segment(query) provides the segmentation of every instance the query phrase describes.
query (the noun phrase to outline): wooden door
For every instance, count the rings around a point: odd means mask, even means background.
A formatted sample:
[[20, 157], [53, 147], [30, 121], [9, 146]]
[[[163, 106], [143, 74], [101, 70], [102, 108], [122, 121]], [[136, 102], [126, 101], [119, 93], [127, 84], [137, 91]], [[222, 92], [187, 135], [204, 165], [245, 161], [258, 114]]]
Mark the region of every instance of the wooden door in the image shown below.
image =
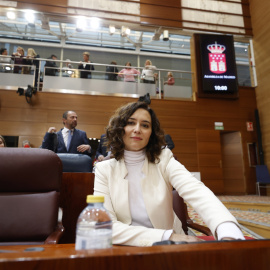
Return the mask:
[[235, 131], [233, 132], [221, 132], [221, 145], [222, 155], [223, 167], [224, 189], [226, 194], [231, 195], [238, 195], [245, 194], [246, 190], [246, 185], [244, 173], [244, 169], [243, 154], [242, 145], [241, 132]]

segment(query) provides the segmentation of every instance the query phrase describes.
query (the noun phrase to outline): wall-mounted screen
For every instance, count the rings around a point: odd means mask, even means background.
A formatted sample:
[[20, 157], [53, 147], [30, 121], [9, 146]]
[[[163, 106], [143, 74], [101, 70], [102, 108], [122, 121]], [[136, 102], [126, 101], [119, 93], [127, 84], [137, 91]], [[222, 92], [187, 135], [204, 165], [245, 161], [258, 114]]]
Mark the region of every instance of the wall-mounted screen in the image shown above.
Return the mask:
[[238, 89], [237, 74], [235, 58], [233, 35], [227, 35], [195, 34], [196, 62], [197, 67], [198, 97], [214, 97], [238, 98]]

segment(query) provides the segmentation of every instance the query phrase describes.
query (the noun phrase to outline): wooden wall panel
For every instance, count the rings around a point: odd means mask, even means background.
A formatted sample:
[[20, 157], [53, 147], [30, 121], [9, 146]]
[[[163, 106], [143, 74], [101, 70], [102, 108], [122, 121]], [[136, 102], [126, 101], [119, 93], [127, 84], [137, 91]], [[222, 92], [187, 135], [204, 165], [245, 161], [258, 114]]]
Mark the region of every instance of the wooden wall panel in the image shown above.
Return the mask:
[[218, 179], [213, 180], [205, 179], [207, 180], [203, 180], [204, 184], [209, 188], [216, 194], [224, 194], [224, 184], [222, 180], [221, 179], [217, 180]]
[[[144, 4], [144, 2], [141, 2], [140, 7], [141, 24], [161, 25], [164, 26], [181, 28], [182, 26], [182, 19], [180, 6], [180, 2], [179, 0], [177, 4], [176, 1], [170, 1], [170, 6], [167, 6], [167, 1], [161, 5], [157, 5], [159, 4], [155, 1], [149, 1], [151, 0], [147, 1], [152, 4]], [[163, 5], [166, 4], [166, 6]]]
[[209, 141], [211, 142], [207, 142], [207, 144], [203, 142], [198, 143], [198, 152], [203, 153], [220, 154], [220, 142], [215, 142]]
[[270, 45], [270, 23], [269, 19], [270, 9], [270, 1], [266, 0], [257, 1], [255, 0], [250, 0], [250, 11], [251, 15], [254, 38], [253, 39], [255, 58], [256, 69], [257, 75], [258, 85], [256, 88], [256, 92], [257, 102], [259, 113], [260, 119], [261, 129], [263, 136], [262, 141], [263, 139], [264, 156], [265, 162], [270, 170], [270, 144], [269, 146], [270, 138], [269, 120], [270, 110], [270, 104], [269, 85], [270, 63], [269, 51]]
[[175, 151], [182, 153], [194, 153], [192, 154], [196, 153], [197, 155], [197, 146], [194, 142], [194, 140], [185, 141], [183, 140], [175, 140], [173, 137], [173, 141], [174, 141], [176, 148], [175, 146]]
[[[240, 89], [240, 99], [231, 103], [226, 100], [206, 99], [199, 99], [195, 102], [174, 100], [166, 100], [152, 99], [151, 106], [159, 117], [162, 128], [173, 137], [175, 145], [173, 152], [181, 163], [189, 170], [195, 172], [200, 170], [202, 180], [208, 187], [216, 193], [222, 193], [224, 186], [222, 171], [220, 167], [219, 140], [219, 131], [214, 131], [214, 121], [223, 121], [225, 130], [230, 131], [232, 127], [241, 132], [242, 138], [247, 190], [242, 193], [255, 193], [255, 169], [249, 167], [247, 152], [247, 142], [256, 142], [256, 132], [246, 132], [246, 121], [251, 121], [255, 123], [253, 110], [256, 106], [255, 93], [254, 89]], [[99, 138], [103, 134], [109, 118], [120, 105], [137, 100], [132, 98], [105, 96], [77, 95], [39, 92], [32, 97], [32, 104], [26, 103], [25, 98], [17, 95], [15, 91], [9, 90], [0, 90], [0, 135], [19, 136], [19, 147], [24, 139], [29, 139], [33, 147], [39, 147], [45, 133], [51, 125], [58, 129], [62, 128], [62, 115], [64, 111], [70, 109], [76, 111], [78, 115], [78, 128], [86, 131], [88, 136]], [[241, 102], [247, 100], [250, 102]]]
[[223, 175], [222, 177], [222, 172], [219, 167], [214, 167], [216, 168], [210, 167], [200, 167], [201, 176], [202, 175], [205, 177], [201, 180], [203, 180], [203, 182], [212, 180], [215, 181], [218, 179], [222, 179]]
[[143, 4], [159, 5], [175, 7], [179, 8], [181, 7], [180, 2], [181, 4], [181, 0], [165, 0], [167, 1], [161, 0], [154, 0], [156, 1], [150, 0], [140, 0], [140, 3]]
[[229, 194], [233, 194], [233, 187], [235, 186], [234, 190], [236, 195], [240, 192], [244, 192], [246, 189], [246, 184], [245, 186], [246, 181], [244, 171], [243, 156], [243, 152], [242, 147], [243, 149], [242, 138], [240, 132], [231, 132], [227, 133], [221, 133], [221, 147], [223, 167], [223, 171], [224, 189], [225, 193]]
[[34, 148], [36, 148], [40, 146], [41, 146], [43, 138], [43, 136], [34, 136], [29, 135], [25, 136], [20, 136], [19, 139], [18, 143], [18, 147], [22, 147], [22, 144], [24, 140], [28, 140], [30, 142], [30, 146]]
[[164, 132], [170, 134], [174, 134], [173, 136], [173, 140], [189, 141], [187, 140], [189, 140], [193, 142], [196, 140], [196, 130], [194, 129], [190, 129], [186, 128], [183, 126], [184, 127], [179, 129], [173, 128], [169, 128], [163, 129], [166, 131]]
[[52, 13], [63, 14], [67, 14], [67, 0], [56, 0], [58, 1], [50, 0], [38, 0], [34, 1], [24, 0], [18, 0], [17, 8], [20, 9], [30, 9], [42, 12]]

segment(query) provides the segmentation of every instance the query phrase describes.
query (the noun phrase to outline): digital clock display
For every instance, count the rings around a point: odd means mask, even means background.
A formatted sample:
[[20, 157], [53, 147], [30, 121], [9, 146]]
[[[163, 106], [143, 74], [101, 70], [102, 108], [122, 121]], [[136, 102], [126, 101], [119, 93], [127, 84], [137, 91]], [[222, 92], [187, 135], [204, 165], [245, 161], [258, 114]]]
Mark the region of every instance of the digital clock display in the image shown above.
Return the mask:
[[209, 94], [213, 93], [220, 94], [226, 94], [230, 95], [238, 93], [238, 87], [236, 67], [235, 57], [233, 36], [227, 35], [195, 34], [195, 42], [197, 50], [196, 51], [198, 59], [196, 63], [198, 65], [197, 70], [199, 74], [198, 79], [198, 86], [199, 92]]

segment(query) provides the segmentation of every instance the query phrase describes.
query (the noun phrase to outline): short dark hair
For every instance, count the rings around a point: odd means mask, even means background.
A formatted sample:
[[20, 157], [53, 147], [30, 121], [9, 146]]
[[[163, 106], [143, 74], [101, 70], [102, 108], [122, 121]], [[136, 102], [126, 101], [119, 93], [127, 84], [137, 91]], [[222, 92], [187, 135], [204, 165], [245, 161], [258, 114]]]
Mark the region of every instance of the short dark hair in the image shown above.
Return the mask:
[[8, 50], [5, 48], [1, 48], [0, 51], [0, 55], [4, 54], [2, 53]]
[[57, 56], [53, 54], [52, 54], [50, 58], [53, 59], [53, 57], [57, 58]]
[[148, 111], [151, 117], [152, 127], [152, 132], [148, 143], [145, 149], [146, 150], [146, 154], [150, 162], [154, 163], [159, 161], [159, 156], [163, 147], [166, 145], [164, 137], [164, 131], [160, 128], [160, 123], [155, 113], [146, 103], [142, 102], [133, 102], [125, 105], [116, 110], [115, 114], [111, 117], [108, 125], [106, 128], [106, 145], [116, 159], [116, 160], [120, 160], [124, 156], [124, 152], [125, 146], [123, 140], [123, 136], [125, 133], [124, 128], [127, 124], [128, 120], [135, 111], [140, 108]]
[[[62, 117], [63, 119], [67, 119], [68, 114], [69, 112], [73, 112], [75, 111], [69, 110], [64, 112]], [[63, 124], [65, 125], [64, 121]]]
[[66, 119], [67, 119], [68, 113], [71, 112], [75, 112], [71, 110], [67, 110], [69, 111], [65, 111], [63, 114], [63, 118]]

